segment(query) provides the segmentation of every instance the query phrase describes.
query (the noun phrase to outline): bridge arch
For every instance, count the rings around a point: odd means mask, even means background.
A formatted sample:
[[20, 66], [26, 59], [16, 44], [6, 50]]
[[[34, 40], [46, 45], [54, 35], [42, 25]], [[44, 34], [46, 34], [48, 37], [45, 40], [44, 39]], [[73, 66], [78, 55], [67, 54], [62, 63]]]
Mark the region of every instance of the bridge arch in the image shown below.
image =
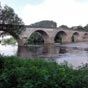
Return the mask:
[[84, 33], [84, 37], [83, 35], [84, 38], [88, 38], [88, 33]]
[[[45, 31], [41, 30], [37, 30], [35, 31], [34, 31], [29, 35], [27, 39], [29, 38], [29, 40], [31, 36], [35, 33], [36, 33], [40, 36], [38, 37], [41, 37], [40, 40], [41, 38], [43, 43], [48, 43], [49, 41], [49, 34]], [[34, 38], [35, 38], [35, 37], [34, 36]]]
[[55, 43], [64, 43], [66, 41], [67, 33], [63, 31], [58, 31], [60, 32], [57, 32], [54, 38]]
[[[20, 38], [20, 34], [16, 33], [16, 31], [15, 31], [13, 26], [11, 25], [0, 25], [0, 31], [4, 31], [2, 32], [7, 33], [15, 39], [18, 45], [17, 48], [17, 55], [19, 55], [20, 51], [20, 47], [23, 47], [24, 45], [24, 43], [21, 37]], [[13, 30], [13, 31], [12, 32], [12, 30]]]
[[83, 37], [84, 41], [88, 41], [88, 33], [84, 33]]
[[23, 41], [20, 37], [20, 36], [13, 32], [11, 32], [0, 29], [0, 31], [4, 31], [2, 32], [7, 33], [10, 35], [17, 41], [19, 47], [20, 44], [20, 46], [24, 45]]
[[78, 42], [79, 40], [79, 36], [80, 36], [78, 32], [74, 32], [72, 35], [71, 40], [73, 42]]

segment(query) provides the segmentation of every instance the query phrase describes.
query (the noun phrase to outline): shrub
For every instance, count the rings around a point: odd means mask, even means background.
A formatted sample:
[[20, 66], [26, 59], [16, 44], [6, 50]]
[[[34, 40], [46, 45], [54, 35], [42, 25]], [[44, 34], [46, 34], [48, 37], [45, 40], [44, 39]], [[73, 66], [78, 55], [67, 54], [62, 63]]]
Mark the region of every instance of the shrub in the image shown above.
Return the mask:
[[80, 68], [78, 70], [76, 69], [71, 68], [73, 67], [68, 67], [68, 65], [67, 64], [63, 64], [59, 65], [55, 62], [51, 61], [47, 61], [42, 59], [27, 59], [16, 57], [10, 56], [12, 57], [6, 57], [0, 56], [0, 67], [1, 65], [0, 70], [0, 88], [87, 88], [88, 86], [88, 73], [87, 75], [88, 71], [87, 66], [84, 66]]

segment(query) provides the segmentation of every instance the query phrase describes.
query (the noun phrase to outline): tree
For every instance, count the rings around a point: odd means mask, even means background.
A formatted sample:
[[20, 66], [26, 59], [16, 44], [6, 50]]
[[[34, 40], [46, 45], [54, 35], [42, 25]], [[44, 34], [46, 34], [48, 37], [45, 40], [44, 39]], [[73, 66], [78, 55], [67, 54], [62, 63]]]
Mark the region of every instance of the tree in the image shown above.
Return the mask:
[[86, 30], [81, 26], [77, 26], [77, 30]]
[[84, 28], [87, 32], [88, 30], [88, 23]]
[[63, 28], [69, 29], [67, 28], [70, 28], [66, 25], [62, 25], [58, 27]]
[[30, 25], [30, 27], [36, 27], [49, 28], [56, 28], [57, 27], [57, 23], [53, 21], [46, 20], [42, 20], [44, 21], [37, 22], [33, 24]]
[[55, 38], [55, 43], [62, 43], [62, 37], [59, 35], [58, 34]]
[[21, 32], [24, 28], [24, 23], [22, 21], [14, 11], [11, 7], [7, 6], [4, 6], [3, 9], [1, 5], [0, 7], [0, 26], [1, 26], [0, 30], [7, 32], [8, 32], [13, 35], [17, 37], [20, 32], [21, 34]]
[[43, 44], [44, 42], [44, 41], [40, 33], [36, 32], [34, 32], [30, 37], [30, 39], [29, 37], [26, 44]]
[[80, 26], [75, 26], [71, 27], [71, 29], [78, 30], [85, 30], [85, 28], [79, 25]]

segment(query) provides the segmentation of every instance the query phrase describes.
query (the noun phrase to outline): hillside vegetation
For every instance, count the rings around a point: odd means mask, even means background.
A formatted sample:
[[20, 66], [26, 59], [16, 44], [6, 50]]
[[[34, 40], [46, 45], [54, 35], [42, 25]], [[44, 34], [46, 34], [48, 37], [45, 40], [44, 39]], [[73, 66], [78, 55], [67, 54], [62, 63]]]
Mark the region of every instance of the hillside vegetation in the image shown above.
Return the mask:
[[57, 27], [57, 23], [56, 22], [47, 20], [42, 20], [44, 21], [37, 22], [30, 25], [30, 27], [36, 27], [49, 28], [56, 28]]

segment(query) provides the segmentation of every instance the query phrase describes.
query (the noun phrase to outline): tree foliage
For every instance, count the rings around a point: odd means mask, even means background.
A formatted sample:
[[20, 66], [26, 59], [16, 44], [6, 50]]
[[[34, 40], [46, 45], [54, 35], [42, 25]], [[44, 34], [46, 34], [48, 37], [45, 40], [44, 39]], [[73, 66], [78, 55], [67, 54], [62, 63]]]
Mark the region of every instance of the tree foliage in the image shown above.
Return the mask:
[[58, 34], [55, 38], [54, 42], [55, 40], [55, 43], [62, 43], [62, 37]]
[[7, 32], [8, 32], [13, 35], [15, 36], [19, 34], [20, 32], [21, 34], [21, 32], [24, 28], [23, 24], [24, 26], [24, 23], [22, 21], [14, 11], [11, 7], [7, 6], [2, 7], [1, 5], [0, 7], [0, 30]]
[[66, 25], [62, 25], [58, 27], [63, 28], [69, 29], [67, 28], [70, 28]]
[[88, 30], [88, 23], [85, 27], [84, 25], [84, 28], [87, 32]]
[[30, 25], [30, 27], [36, 27], [49, 28], [56, 28], [57, 27], [57, 23], [53, 21], [46, 20], [42, 20], [44, 21], [37, 22], [33, 24]]
[[5, 39], [3, 39], [1, 40], [2, 44], [11, 44], [9, 45], [13, 44], [16, 44], [16, 40], [12, 37], [11, 38]]
[[70, 28], [73, 30], [77, 30], [86, 31], [87, 30], [87, 26], [84, 27], [80, 25], [78, 26], [74, 26]]
[[84, 27], [81, 26], [77, 26], [77, 30], [85, 30]]
[[44, 42], [44, 41], [40, 33], [36, 32], [34, 32], [28, 39], [26, 44], [43, 44]]

